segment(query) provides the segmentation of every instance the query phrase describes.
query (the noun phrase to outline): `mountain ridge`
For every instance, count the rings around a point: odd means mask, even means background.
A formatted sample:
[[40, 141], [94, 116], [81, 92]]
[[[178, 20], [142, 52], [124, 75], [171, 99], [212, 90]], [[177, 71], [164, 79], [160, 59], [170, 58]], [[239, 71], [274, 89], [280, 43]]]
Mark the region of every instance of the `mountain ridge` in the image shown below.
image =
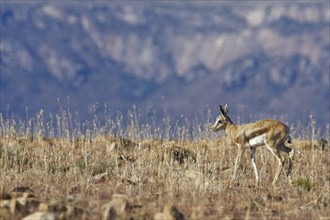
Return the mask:
[[43, 109], [53, 113], [58, 107], [57, 99], [66, 100], [69, 95], [74, 109], [81, 113], [84, 119], [91, 114], [90, 107], [97, 103], [104, 103], [119, 111], [126, 111], [134, 105], [140, 108], [168, 109], [174, 118], [183, 114], [190, 118], [200, 111], [206, 112], [208, 107], [216, 112], [218, 104], [228, 102], [231, 106], [231, 113], [238, 115], [243, 104], [250, 113], [259, 113], [261, 117], [272, 117], [276, 115], [288, 114], [288, 120], [295, 122], [303, 118], [306, 112], [313, 113], [320, 123], [326, 125], [329, 121], [329, 27], [330, 19], [328, 3], [266, 3], [260, 4], [211, 3], [207, 4], [178, 2], [174, 3], [83, 3], [19, 3], [1, 2], [1, 113], [5, 112], [9, 104], [11, 113], [24, 118], [26, 106], [33, 112]]

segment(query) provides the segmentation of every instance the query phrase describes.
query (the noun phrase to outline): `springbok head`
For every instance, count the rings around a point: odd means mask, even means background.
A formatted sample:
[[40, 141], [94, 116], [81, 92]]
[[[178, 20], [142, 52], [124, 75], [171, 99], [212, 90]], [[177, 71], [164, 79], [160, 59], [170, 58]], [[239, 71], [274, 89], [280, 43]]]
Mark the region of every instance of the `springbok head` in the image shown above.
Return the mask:
[[226, 103], [224, 107], [221, 106], [223, 105], [219, 105], [220, 109], [220, 114], [216, 119], [215, 123], [212, 125], [211, 130], [215, 132], [220, 130], [224, 130], [229, 122], [231, 123], [231, 120], [227, 114], [229, 110], [229, 108], [227, 104]]

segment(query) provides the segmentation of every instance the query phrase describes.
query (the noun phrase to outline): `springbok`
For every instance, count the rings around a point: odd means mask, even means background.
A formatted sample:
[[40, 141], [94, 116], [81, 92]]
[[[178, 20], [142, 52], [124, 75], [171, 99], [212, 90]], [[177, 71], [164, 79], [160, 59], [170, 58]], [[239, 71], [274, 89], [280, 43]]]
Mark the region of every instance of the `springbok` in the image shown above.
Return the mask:
[[227, 114], [229, 110], [227, 103], [223, 108], [220, 104], [220, 114], [211, 128], [215, 132], [223, 129], [233, 144], [237, 145], [238, 149], [238, 153], [235, 161], [235, 165], [232, 180], [236, 179], [237, 170], [243, 153], [246, 148], [250, 148], [251, 152], [251, 160], [254, 170], [256, 178], [256, 185], [260, 182], [258, 171], [255, 160], [256, 147], [264, 145], [271, 151], [278, 161], [278, 164], [272, 184], [274, 186], [278, 179], [284, 166], [285, 158], [281, 153], [281, 151], [287, 153], [289, 156], [287, 175], [290, 185], [291, 182], [292, 161], [294, 156], [294, 150], [286, 145], [291, 144], [290, 135], [289, 136], [290, 131], [289, 127], [279, 121], [267, 119], [258, 121], [254, 123], [239, 125], [241, 126], [235, 125]]

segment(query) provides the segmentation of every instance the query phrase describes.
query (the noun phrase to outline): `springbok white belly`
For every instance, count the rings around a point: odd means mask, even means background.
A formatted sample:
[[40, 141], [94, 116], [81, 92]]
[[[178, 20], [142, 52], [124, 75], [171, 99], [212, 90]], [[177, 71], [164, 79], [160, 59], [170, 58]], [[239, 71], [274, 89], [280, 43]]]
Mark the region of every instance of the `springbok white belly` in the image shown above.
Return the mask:
[[261, 135], [260, 135], [253, 138], [249, 140], [249, 147], [257, 147], [265, 144], [265, 134]]

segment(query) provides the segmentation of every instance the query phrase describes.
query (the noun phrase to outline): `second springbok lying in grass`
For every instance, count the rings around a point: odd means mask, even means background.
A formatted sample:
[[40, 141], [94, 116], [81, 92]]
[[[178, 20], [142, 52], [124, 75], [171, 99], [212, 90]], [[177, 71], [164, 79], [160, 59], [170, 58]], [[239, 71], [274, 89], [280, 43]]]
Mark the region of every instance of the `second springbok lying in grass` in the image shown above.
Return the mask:
[[251, 151], [251, 160], [254, 170], [256, 178], [256, 183], [258, 184], [260, 180], [255, 160], [256, 147], [264, 145], [271, 151], [278, 161], [278, 166], [276, 170], [272, 185], [275, 185], [284, 166], [285, 158], [281, 153], [281, 151], [287, 153], [289, 157], [287, 176], [291, 185], [291, 180], [292, 162], [294, 154], [294, 150], [286, 145], [291, 144], [290, 135], [289, 136], [290, 131], [289, 127], [279, 121], [267, 119], [258, 121], [254, 123], [240, 125], [242, 126], [235, 125], [227, 114], [229, 109], [227, 103], [223, 108], [220, 104], [220, 113], [212, 127], [213, 132], [224, 130], [226, 134], [230, 139], [238, 148], [238, 153], [236, 158], [233, 176], [233, 180], [235, 180], [240, 160], [245, 148], [249, 148]]

